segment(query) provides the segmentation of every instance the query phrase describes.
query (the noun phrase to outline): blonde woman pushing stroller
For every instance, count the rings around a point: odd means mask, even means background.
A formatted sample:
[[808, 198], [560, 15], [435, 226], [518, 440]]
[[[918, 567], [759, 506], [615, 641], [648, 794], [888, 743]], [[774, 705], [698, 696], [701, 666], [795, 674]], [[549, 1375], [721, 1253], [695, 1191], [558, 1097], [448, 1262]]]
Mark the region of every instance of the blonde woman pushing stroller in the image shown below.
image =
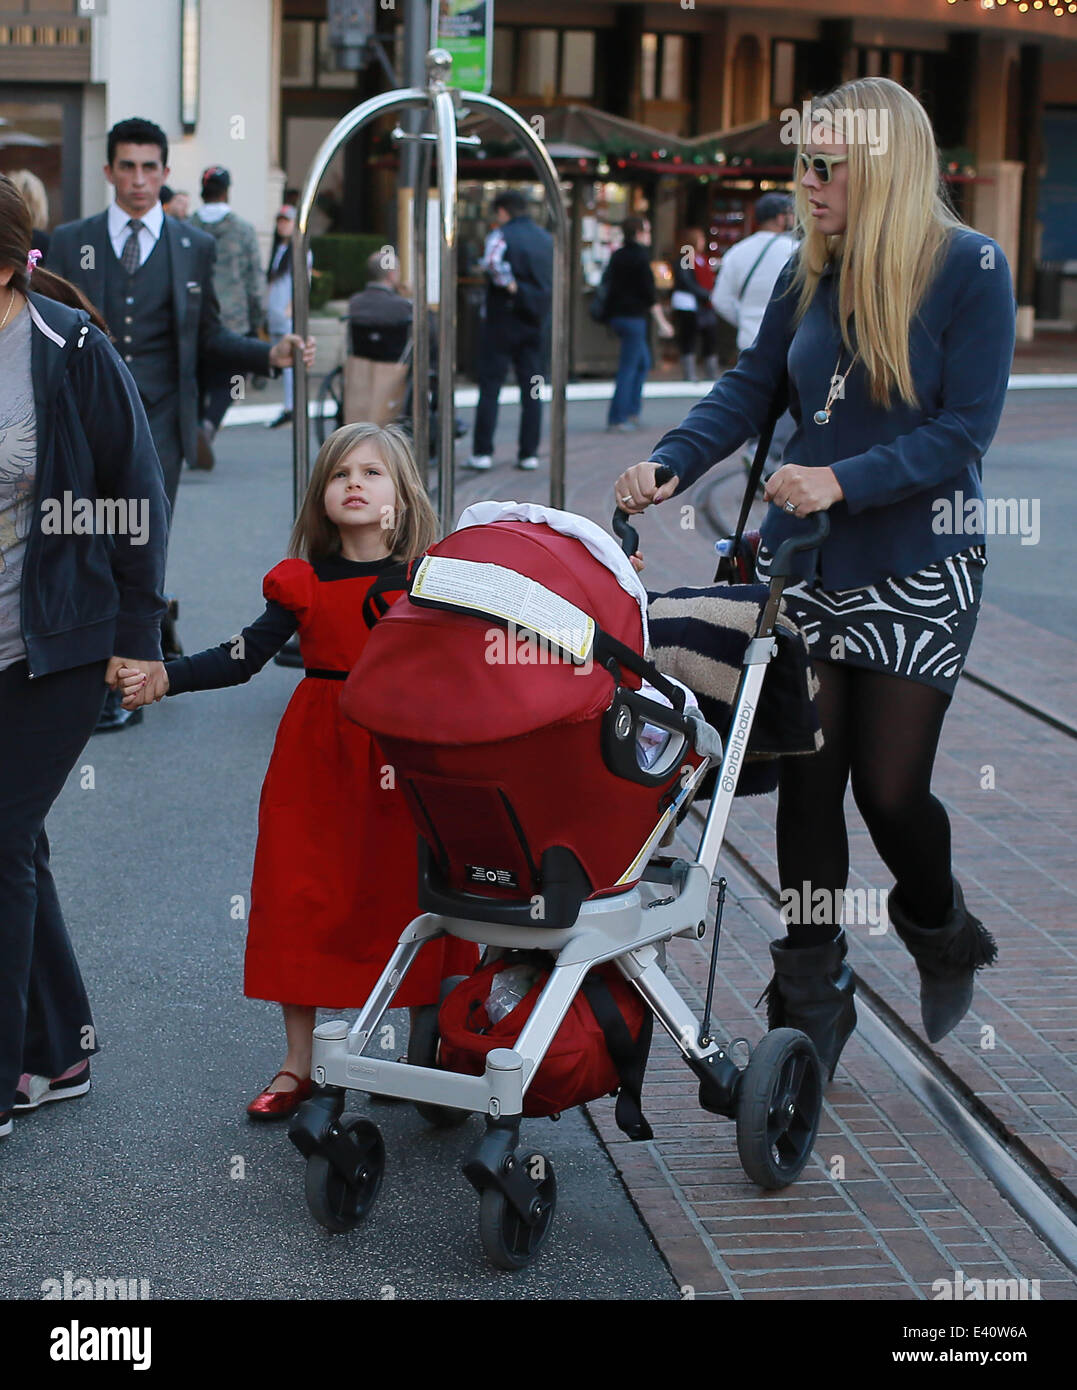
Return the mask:
[[[626, 470], [614, 484], [619, 506], [636, 513], [679, 492], [761, 430], [788, 368], [790, 408], [797, 425], [781, 467], [768, 480], [759, 569], [764, 576], [780, 542], [803, 528], [803, 518], [827, 509], [832, 528], [821, 548], [800, 555], [797, 583], [785, 589], [786, 609], [806, 634], [816, 669], [825, 746], [816, 756], [784, 760], [779, 787], [776, 853], [784, 903], [817, 903], [820, 887], [835, 906], [825, 922], [793, 905], [782, 910], [787, 935], [771, 944], [775, 975], [768, 989], [768, 1025], [800, 1028], [811, 1037], [830, 1076], [856, 1019], [841, 908], [850, 866], [843, 798], [849, 781], [876, 848], [897, 882], [889, 895], [889, 919], [918, 966], [923, 1029], [933, 1043], [956, 1027], [971, 1005], [975, 970], [994, 961], [995, 941], [967, 908], [951, 869], [950, 822], [930, 787], [937, 742], [976, 625], [986, 561], [983, 530], [964, 525], [959, 497], [982, 497], [982, 461], [1002, 413], [1015, 337], [1015, 307], [1009, 266], [997, 243], [957, 219], [940, 180], [938, 151], [928, 116], [916, 98], [892, 80], [866, 77], [815, 100], [798, 149], [797, 219], [803, 240], [776, 284], [755, 342], [645, 461]], [[668, 466], [677, 477], [656, 488], [656, 467]]]

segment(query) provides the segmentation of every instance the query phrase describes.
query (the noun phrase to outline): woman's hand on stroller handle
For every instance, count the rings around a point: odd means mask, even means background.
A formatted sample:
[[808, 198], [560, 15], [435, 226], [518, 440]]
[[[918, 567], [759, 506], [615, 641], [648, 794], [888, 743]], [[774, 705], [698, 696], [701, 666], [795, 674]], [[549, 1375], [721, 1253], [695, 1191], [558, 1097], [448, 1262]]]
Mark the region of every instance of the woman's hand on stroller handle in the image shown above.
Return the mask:
[[617, 502], [612, 521], [612, 527], [630, 561], [638, 574], [644, 567], [642, 554], [639, 550], [638, 532], [627, 520], [630, 509], [633, 513], [674, 493], [680, 481], [670, 469], [652, 462], [636, 464], [620, 476], [614, 486]]
[[618, 510], [628, 513], [640, 512], [653, 503], [658, 503], [673, 495], [679, 484], [679, 480], [671, 470], [652, 461], [647, 461], [632, 466], [620, 475], [616, 481], [614, 488]]
[[776, 470], [765, 483], [764, 492], [766, 500], [788, 512], [802, 517], [827, 509], [845, 496], [840, 484], [831, 467], [808, 468], [786, 463]]

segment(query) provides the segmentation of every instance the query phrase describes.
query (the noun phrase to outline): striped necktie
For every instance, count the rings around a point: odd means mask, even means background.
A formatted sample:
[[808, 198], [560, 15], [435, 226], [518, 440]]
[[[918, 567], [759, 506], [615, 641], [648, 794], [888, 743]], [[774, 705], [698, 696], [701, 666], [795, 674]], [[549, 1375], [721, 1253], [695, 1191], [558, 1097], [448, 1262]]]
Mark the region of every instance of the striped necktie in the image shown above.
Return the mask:
[[130, 219], [127, 224], [130, 234], [124, 246], [121, 259], [125, 270], [130, 276], [138, 269], [141, 261], [139, 235], [144, 225], [139, 219]]

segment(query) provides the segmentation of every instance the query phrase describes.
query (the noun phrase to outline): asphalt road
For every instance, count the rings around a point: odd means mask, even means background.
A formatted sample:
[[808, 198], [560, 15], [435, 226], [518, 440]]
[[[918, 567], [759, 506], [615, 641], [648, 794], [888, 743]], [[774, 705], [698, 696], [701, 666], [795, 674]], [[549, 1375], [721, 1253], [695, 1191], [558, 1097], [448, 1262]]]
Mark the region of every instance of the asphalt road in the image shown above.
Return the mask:
[[[65, 1276], [147, 1279], [154, 1298], [252, 1298], [675, 1299], [678, 1290], [583, 1113], [524, 1123], [524, 1141], [550, 1156], [560, 1184], [556, 1220], [537, 1266], [516, 1276], [491, 1269], [478, 1246], [478, 1198], [458, 1168], [482, 1127], [477, 1118], [458, 1131], [434, 1131], [408, 1105], [361, 1107], [383, 1127], [388, 1162], [381, 1197], [367, 1224], [346, 1236], [329, 1236], [309, 1218], [303, 1196], [303, 1162], [280, 1127], [247, 1123], [243, 1107], [281, 1063], [284, 1035], [277, 1006], [242, 998], [243, 921], [232, 918], [235, 897], [249, 894], [258, 794], [279, 719], [298, 674], [272, 664], [244, 688], [172, 698], [149, 710], [141, 728], [92, 738], [48, 822], [59, 891], [91, 996], [101, 1045], [91, 1094], [17, 1119], [13, 1136], [0, 1142], [0, 1297], [40, 1297], [43, 1280]], [[189, 652], [225, 639], [261, 612], [261, 577], [284, 553], [290, 518], [290, 435], [247, 427], [222, 433], [216, 473], [186, 474], [180, 489], [170, 562], [169, 587], [181, 597], [180, 636]], [[407, 1012], [399, 1012], [402, 1047]]]

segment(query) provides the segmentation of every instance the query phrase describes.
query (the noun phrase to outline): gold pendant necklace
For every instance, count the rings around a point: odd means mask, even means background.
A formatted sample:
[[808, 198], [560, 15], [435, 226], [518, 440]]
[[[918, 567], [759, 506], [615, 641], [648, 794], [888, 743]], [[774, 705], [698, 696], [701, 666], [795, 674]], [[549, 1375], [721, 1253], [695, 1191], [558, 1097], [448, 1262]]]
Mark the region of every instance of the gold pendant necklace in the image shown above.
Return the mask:
[[13, 287], [9, 287], [10, 294], [8, 306], [2, 320], [0, 320], [0, 332], [5, 327], [12, 309], [16, 295], [15, 291]]
[[813, 420], [818, 425], [825, 425], [829, 423], [831, 411], [836, 400], [844, 397], [843, 389], [845, 380], [858, 356], [858, 350], [854, 353], [849, 365], [844, 373], [838, 374], [838, 370], [844, 348], [839, 349], [839, 354], [831, 380], [830, 387], [824, 407], [814, 413]]

